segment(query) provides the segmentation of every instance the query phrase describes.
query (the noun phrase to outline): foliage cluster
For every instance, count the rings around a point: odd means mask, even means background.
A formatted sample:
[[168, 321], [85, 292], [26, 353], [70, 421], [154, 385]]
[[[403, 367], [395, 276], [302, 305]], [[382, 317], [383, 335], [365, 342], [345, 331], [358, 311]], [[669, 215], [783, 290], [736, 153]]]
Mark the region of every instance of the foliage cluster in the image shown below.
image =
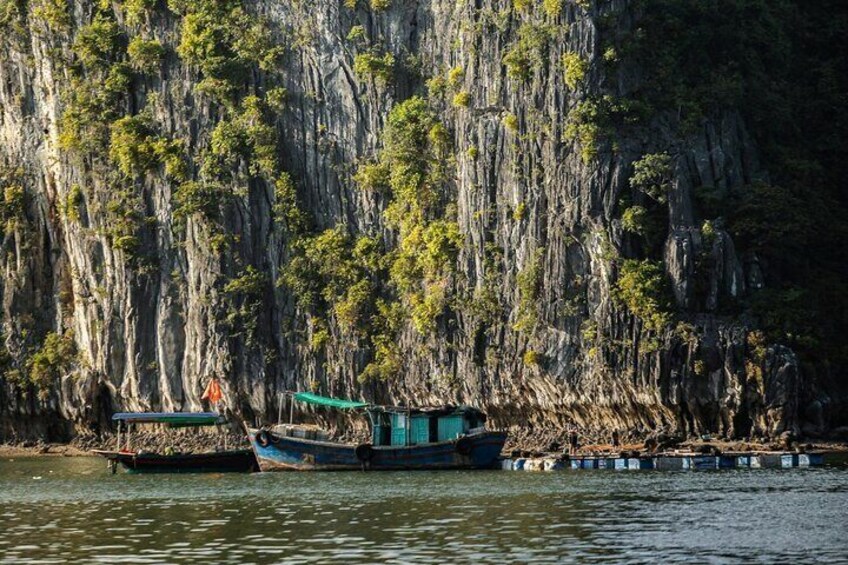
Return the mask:
[[461, 108], [468, 107], [471, 100], [471, 95], [467, 91], [463, 90], [455, 94], [452, 102], [455, 107]]
[[170, 140], [154, 134], [152, 122], [147, 115], [140, 114], [133, 116], [125, 116], [115, 121], [111, 126], [110, 146], [109, 153], [111, 159], [124, 175], [131, 178], [163, 165], [167, 175], [177, 181], [184, 181], [186, 177], [183, 142]]
[[540, 69], [547, 63], [551, 31], [549, 27], [525, 22], [519, 28], [517, 32], [518, 37], [503, 57], [503, 63], [506, 67], [508, 76], [514, 80], [523, 82], [530, 79], [534, 71]]
[[522, 358], [524, 365], [530, 367], [539, 367], [543, 365], [545, 360], [545, 356], [541, 353], [532, 349], [528, 349], [524, 354]]
[[360, 163], [353, 178], [354, 181], [360, 189], [370, 191], [379, 191], [389, 188], [390, 172], [388, 168], [384, 163], [368, 161]]
[[139, 36], [135, 36], [129, 43], [127, 49], [127, 53], [130, 65], [135, 71], [150, 74], [154, 73], [158, 68], [165, 54], [165, 49], [159, 41], [155, 40], [146, 40]]
[[354, 56], [354, 71], [361, 79], [370, 78], [376, 79], [381, 84], [388, 84], [392, 80], [396, 62], [394, 57], [390, 52], [386, 52], [380, 55], [378, 51], [372, 50], [361, 53]]
[[76, 34], [73, 46], [73, 51], [82, 63], [89, 68], [93, 68], [106, 66], [116, 57], [119, 47], [120, 29], [112, 17], [102, 12], [98, 12], [90, 24], [81, 27]]
[[35, 0], [31, 2], [33, 18], [45, 23], [53, 32], [65, 32], [69, 30], [73, 22], [71, 14], [69, 2], [66, 0]]
[[19, 11], [17, 0], [0, 0], [0, 30], [14, 23], [18, 22], [21, 16], [20, 9]]
[[68, 220], [74, 222], [79, 222], [81, 217], [81, 212], [85, 206], [85, 197], [82, 189], [78, 184], [74, 184], [69, 191], [64, 203], [63, 211]]
[[516, 277], [519, 296], [518, 313], [513, 329], [520, 332], [533, 333], [538, 323], [539, 317], [539, 301], [543, 271], [544, 249], [537, 249], [524, 267]]
[[264, 175], [271, 179], [278, 173], [277, 132], [272, 123], [274, 114], [258, 96], [250, 95], [243, 99], [239, 108], [232, 111], [229, 116], [219, 121], [211, 135], [210, 152], [206, 157], [201, 174], [208, 178], [223, 179], [230, 177], [240, 161], [247, 163], [250, 174], [255, 176]]
[[131, 79], [131, 71], [127, 65], [119, 63], [111, 66], [102, 86], [94, 87], [96, 76], [84, 77], [76, 76], [71, 78], [69, 87], [63, 94], [65, 106], [60, 121], [60, 131], [59, 144], [62, 149], [83, 154], [89, 154], [103, 150], [109, 136], [109, 122], [118, 116], [118, 103], [127, 92]]
[[266, 19], [247, 13], [241, 0], [199, 0], [191, 2], [173, 2], [170, 6], [173, 10], [183, 14], [180, 43], [176, 52], [186, 64], [196, 67], [204, 76], [197, 88], [219, 101], [230, 102], [247, 79], [253, 64], [262, 70], [270, 71], [274, 69], [283, 53], [283, 47], [278, 44], [274, 34]]
[[232, 193], [220, 183], [212, 181], [196, 181], [192, 180], [183, 183], [178, 186], [174, 194], [175, 205], [174, 216], [176, 222], [183, 223], [188, 218], [194, 215], [198, 215], [208, 223], [213, 224], [220, 219], [221, 210], [230, 200]]
[[562, 11], [563, 0], [543, 0], [543, 7], [545, 12], [550, 18], [555, 19], [559, 17]]
[[448, 160], [448, 133], [421, 97], [413, 97], [395, 106], [390, 113], [384, 137], [384, 147], [379, 159], [390, 171], [389, 184], [392, 200], [385, 212], [387, 222], [399, 230], [399, 244], [390, 267], [391, 281], [404, 298], [405, 306], [410, 307], [416, 328], [424, 334], [433, 329], [435, 319], [448, 303], [447, 281], [453, 270], [462, 239], [458, 226], [453, 218], [454, 212], [444, 199], [442, 186], [446, 181], [446, 168]]
[[96, 12], [91, 22], [79, 28], [73, 42], [73, 52], [81, 65], [71, 67], [69, 84], [62, 94], [64, 108], [59, 122], [60, 130], [59, 144], [62, 149], [85, 155], [102, 151], [109, 137], [109, 123], [118, 116], [120, 102], [127, 96], [132, 80], [132, 68], [126, 63], [121, 61], [124, 37], [111, 11], [101, 10]]
[[644, 236], [647, 232], [648, 217], [648, 213], [645, 207], [637, 205], [625, 209], [622, 214], [622, 225], [623, 229], [629, 232]]
[[563, 55], [562, 60], [564, 71], [564, 76], [565, 82], [569, 89], [573, 91], [577, 89], [580, 84], [584, 81], [589, 68], [589, 63], [576, 52], [568, 51]]
[[7, 230], [12, 229], [17, 222], [23, 218], [25, 211], [25, 193], [21, 171], [16, 169], [6, 169], [4, 168], [0, 170], [0, 228]]
[[[362, 340], [372, 354], [371, 361], [359, 376], [361, 380], [390, 378], [400, 370], [401, 357], [396, 344], [397, 334], [407, 320], [422, 336], [431, 333], [450, 302], [452, 293], [450, 279], [462, 240], [457, 223], [452, 218], [455, 213], [444, 199], [442, 185], [446, 180], [448, 133], [423, 98], [413, 97], [396, 105], [389, 114], [383, 137], [383, 147], [376, 159], [362, 161], [353, 179], [361, 189], [382, 191], [389, 199], [384, 213], [387, 224], [398, 232], [396, 249], [385, 251], [378, 240], [365, 236], [353, 239], [342, 225], [313, 235], [302, 232], [293, 243], [294, 253], [280, 279], [297, 298], [300, 307], [314, 316], [316, 327], [326, 328], [321, 318], [330, 315], [345, 338]], [[292, 194], [290, 183], [283, 183], [283, 193]], [[278, 194], [278, 201], [292, 202], [288, 196]], [[326, 343], [323, 332], [317, 343]], [[291, 213], [297, 208], [285, 203]]]
[[638, 190], [660, 203], [665, 203], [672, 185], [673, 176], [672, 159], [667, 153], [645, 155], [633, 164], [634, 172], [630, 179], [630, 184], [633, 189]]
[[564, 134], [566, 140], [578, 142], [581, 150], [581, 156], [584, 163], [588, 164], [598, 155], [602, 142], [611, 142], [612, 149], [616, 150], [613, 138], [615, 132], [625, 127], [642, 122], [646, 117], [646, 108], [638, 102], [625, 97], [619, 97], [607, 94], [587, 96], [571, 108], [566, 119]]
[[[317, 326], [325, 328], [321, 317], [325, 312], [332, 316], [345, 337], [365, 340], [372, 350], [373, 359], [360, 376], [361, 380], [391, 378], [400, 369], [399, 356], [394, 341], [402, 315], [395, 306], [380, 298], [379, 291], [386, 274], [386, 257], [382, 252], [380, 243], [374, 238], [362, 236], [355, 240], [348, 235], [344, 227], [339, 225], [315, 235], [300, 237], [295, 244], [296, 253], [284, 269], [281, 280], [292, 292], [297, 299], [299, 307], [318, 316]], [[313, 336], [313, 347], [328, 341], [323, 333], [317, 338]]]
[[588, 164], [598, 155], [600, 141], [608, 134], [609, 126], [609, 110], [604, 101], [593, 98], [588, 98], [579, 102], [571, 109], [567, 118], [567, 124], [564, 131], [565, 139], [578, 141], [581, 149], [581, 155], [583, 162]]
[[140, 236], [145, 221], [144, 208], [140, 198], [130, 190], [118, 190], [106, 206], [106, 226], [104, 233], [113, 248], [124, 253], [128, 257], [130, 264], [134, 266], [140, 264], [142, 257], [142, 240]]
[[290, 174], [283, 172], [278, 177], [275, 182], [274, 188], [275, 198], [273, 209], [275, 220], [282, 222], [288, 233], [293, 237], [297, 237], [305, 232], [308, 227], [308, 218], [298, 205], [296, 187], [294, 182]]
[[465, 72], [462, 66], [455, 66], [448, 71], [447, 78], [447, 84], [450, 88], [455, 89], [459, 89], [462, 84], [465, 77]]
[[229, 295], [231, 299], [227, 314], [226, 321], [231, 330], [231, 335], [243, 335], [248, 345], [255, 344], [262, 305], [263, 294], [268, 284], [268, 280], [266, 274], [250, 265], [237, 277], [233, 278], [226, 283], [223, 289], [225, 293]]
[[69, 331], [62, 335], [52, 332], [47, 334], [39, 349], [34, 352], [27, 361], [27, 372], [29, 383], [35, 387], [41, 399], [45, 399], [52, 385], [61, 377], [70, 371], [77, 359], [77, 352], [73, 332]]
[[623, 229], [639, 237], [645, 253], [649, 257], [661, 257], [668, 229], [668, 194], [671, 189], [674, 176], [671, 157], [667, 153], [646, 154], [634, 163], [634, 171], [629, 181], [633, 194], [622, 197], [620, 204], [623, 208], [621, 219]]
[[471, 310], [480, 323], [491, 325], [500, 320], [503, 312], [502, 299], [503, 295], [502, 288], [503, 278], [502, 269], [503, 253], [502, 249], [492, 243], [487, 243], [484, 250], [483, 273], [481, 284], [476, 287], [470, 306]]
[[159, 0], [123, 0], [123, 7], [125, 11], [126, 23], [131, 26], [139, 24], [148, 13], [156, 8]]
[[359, 44], [363, 44], [367, 42], [367, 35], [365, 29], [362, 25], [355, 25], [351, 27], [346, 38], [348, 41]]
[[625, 305], [631, 313], [640, 318], [646, 328], [655, 332], [659, 332], [672, 321], [672, 302], [670, 289], [667, 277], [661, 262], [643, 260], [627, 259], [621, 265], [620, 270], [612, 296], [619, 302]]

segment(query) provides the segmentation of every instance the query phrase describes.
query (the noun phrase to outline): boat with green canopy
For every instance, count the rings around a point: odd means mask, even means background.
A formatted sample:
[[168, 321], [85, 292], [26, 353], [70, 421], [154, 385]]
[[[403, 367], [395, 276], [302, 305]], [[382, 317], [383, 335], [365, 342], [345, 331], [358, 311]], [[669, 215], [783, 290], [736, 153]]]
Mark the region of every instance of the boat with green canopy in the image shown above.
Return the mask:
[[[285, 394], [291, 404], [289, 423], [260, 428], [248, 428], [248, 435], [261, 471], [302, 470], [358, 470], [425, 469], [469, 469], [492, 468], [497, 461], [507, 437], [506, 432], [486, 430], [486, 415], [474, 407], [449, 405], [434, 407], [415, 408], [376, 405], [361, 401], [326, 397], [307, 392], [290, 392]], [[313, 426], [295, 425], [293, 421], [295, 401], [318, 407], [357, 412], [368, 418], [370, 426], [370, 441], [357, 444], [331, 441], [327, 433]], [[279, 420], [283, 416], [281, 400]]]
[[94, 450], [94, 453], [108, 459], [111, 472], [116, 472], [119, 463], [128, 471], [140, 473], [223, 472], [248, 472], [257, 469], [256, 461], [252, 449], [227, 449], [225, 433], [223, 449], [209, 452], [195, 453], [155, 453], [133, 450], [132, 445], [132, 436], [135, 426], [145, 424], [154, 424], [163, 425], [169, 428], [206, 427], [214, 426], [221, 430], [228, 420], [216, 412], [124, 412], [113, 414], [112, 420], [117, 426], [116, 450]]

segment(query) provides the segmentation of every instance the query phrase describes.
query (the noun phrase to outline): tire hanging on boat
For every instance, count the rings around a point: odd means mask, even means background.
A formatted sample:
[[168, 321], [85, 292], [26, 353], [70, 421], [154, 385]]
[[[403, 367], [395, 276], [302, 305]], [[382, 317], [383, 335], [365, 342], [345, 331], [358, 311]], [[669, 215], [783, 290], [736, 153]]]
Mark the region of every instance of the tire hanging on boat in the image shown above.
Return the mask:
[[260, 430], [255, 437], [256, 442], [262, 447], [268, 447], [271, 442], [270, 434], [265, 430]]
[[364, 463], [368, 462], [372, 459], [373, 455], [373, 449], [371, 444], [361, 444], [356, 447], [354, 452], [356, 457], [359, 461]]
[[471, 454], [472, 450], [472, 443], [470, 439], [466, 437], [462, 437], [456, 440], [455, 449], [457, 453], [463, 456], [467, 456]]

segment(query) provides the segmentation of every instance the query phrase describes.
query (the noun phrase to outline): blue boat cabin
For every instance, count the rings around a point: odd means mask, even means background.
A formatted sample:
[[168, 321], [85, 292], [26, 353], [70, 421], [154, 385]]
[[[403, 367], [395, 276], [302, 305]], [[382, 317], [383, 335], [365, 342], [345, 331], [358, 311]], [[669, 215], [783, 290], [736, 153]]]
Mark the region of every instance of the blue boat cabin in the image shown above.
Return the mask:
[[450, 441], [481, 428], [485, 422], [485, 415], [476, 409], [468, 407], [451, 407], [447, 408], [413, 410], [394, 409], [384, 410], [370, 410], [372, 425], [372, 446], [407, 446]]

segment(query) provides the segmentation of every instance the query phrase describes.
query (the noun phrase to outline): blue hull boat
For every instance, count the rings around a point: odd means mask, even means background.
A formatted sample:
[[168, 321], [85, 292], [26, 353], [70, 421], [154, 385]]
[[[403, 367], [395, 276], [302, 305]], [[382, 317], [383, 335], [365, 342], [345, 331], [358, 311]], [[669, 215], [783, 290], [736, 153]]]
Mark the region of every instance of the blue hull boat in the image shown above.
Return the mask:
[[364, 444], [356, 445], [325, 441], [319, 441], [278, 435], [268, 430], [249, 429], [249, 437], [261, 471], [274, 471], [297, 470], [303, 471], [342, 470], [434, 470], [457, 469], [487, 469], [495, 467], [507, 437], [506, 431], [484, 431], [463, 435], [454, 440], [410, 445], [378, 445]]

